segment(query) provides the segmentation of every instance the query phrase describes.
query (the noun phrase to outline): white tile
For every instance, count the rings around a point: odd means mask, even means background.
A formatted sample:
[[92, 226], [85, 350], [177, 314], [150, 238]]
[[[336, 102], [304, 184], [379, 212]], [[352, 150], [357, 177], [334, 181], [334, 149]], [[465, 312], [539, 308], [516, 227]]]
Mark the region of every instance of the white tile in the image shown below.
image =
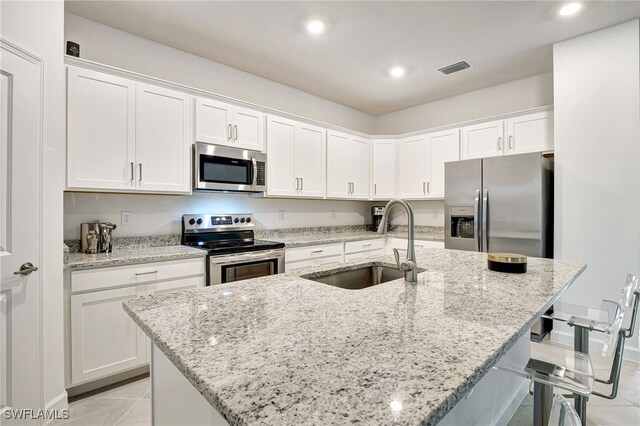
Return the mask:
[[137, 401], [135, 405], [116, 423], [116, 426], [151, 426], [151, 403], [150, 399], [144, 399], [144, 398]]
[[589, 406], [587, 409], [587, 426], [594, 426], [598, 425], [609, 426], [615, 426], [619, 425], [626, 426], [640, 425], [640, 408], [633, 406]]

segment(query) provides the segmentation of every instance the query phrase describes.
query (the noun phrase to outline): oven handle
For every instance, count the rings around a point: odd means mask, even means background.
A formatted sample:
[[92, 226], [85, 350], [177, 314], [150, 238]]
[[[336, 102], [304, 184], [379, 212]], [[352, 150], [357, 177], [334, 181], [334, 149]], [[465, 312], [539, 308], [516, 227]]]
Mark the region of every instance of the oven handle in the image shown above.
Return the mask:
[[254, 156], [251, 158], [253, 170], [252, 175], [252, 185], [254, 188], [257, 184], [257, 162]]
[[237, 263], [248, 260], [265, 259], [284, 257], [284, 249], [275, 249], [273, 250], [261, 251], [249, 253], [233, 254], [227, 254], [218, 256], [214, 256], [210, 257], [210, 262], [213, 264], [220, 264], [220, 265]]

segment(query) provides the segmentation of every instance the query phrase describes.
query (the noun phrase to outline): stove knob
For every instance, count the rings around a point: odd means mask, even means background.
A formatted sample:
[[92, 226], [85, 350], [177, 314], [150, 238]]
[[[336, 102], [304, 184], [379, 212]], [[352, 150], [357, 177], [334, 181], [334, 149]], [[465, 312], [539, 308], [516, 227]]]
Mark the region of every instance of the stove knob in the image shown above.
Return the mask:
[[200, 217], [197, 221], [197, 224], [200, 225], [203, 223], [202, 217], [201, 219]]
[[192, 225], [196, 224], [195, 223], [195, 218], [194, 220], [193, 218], [189, 220], [189, 224]]
[[234, 220], [235, 223], [238, 223], [239, 222], [239, 218], [236, 217]]
[[247, 217], [246, 220], [247, 223], [250, 223], [251, 222], [251, 218], [249, 217]]
[[245, 218], [241, 218], [240, 221], [242, 223], [246, 222], [245, 221]]

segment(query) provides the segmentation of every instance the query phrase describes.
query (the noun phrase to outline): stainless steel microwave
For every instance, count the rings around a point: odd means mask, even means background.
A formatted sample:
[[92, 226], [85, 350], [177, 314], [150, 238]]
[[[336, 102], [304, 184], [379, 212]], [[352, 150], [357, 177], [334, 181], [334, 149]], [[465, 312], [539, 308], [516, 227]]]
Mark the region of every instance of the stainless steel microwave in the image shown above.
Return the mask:
[[254, 151], [218, 146], [199, 142], [194, 144], [193, 169], [193, 190], [203, 190], [233, 192], [264, 192], [266, 188], [266, 154]]

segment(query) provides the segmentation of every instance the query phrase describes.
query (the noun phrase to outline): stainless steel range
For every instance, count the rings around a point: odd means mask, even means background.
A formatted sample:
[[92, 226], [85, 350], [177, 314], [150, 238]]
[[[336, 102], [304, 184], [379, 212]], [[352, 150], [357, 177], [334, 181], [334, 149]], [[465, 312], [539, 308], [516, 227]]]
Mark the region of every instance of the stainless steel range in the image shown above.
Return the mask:
[[213, 285], [239, 281], [247, 279], [276, 274], [284, 272], [284, 243], [259, 240], [254, 240], [254, 222], [251, 214], [205, 214], [203, 215], [182, 215], [182, 244], [208, 250], [207, 285]]

